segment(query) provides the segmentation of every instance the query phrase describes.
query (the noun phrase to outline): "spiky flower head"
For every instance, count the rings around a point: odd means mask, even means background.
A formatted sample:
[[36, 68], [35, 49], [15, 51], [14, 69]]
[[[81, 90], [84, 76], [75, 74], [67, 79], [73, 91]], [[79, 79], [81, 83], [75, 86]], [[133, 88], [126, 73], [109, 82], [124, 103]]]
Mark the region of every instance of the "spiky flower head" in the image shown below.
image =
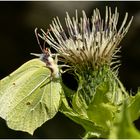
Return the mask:
[[110, 69], [110, 65], [112, 65], [112, 59], [117, 57], [115, 57], [118, 50], [120, 41], [121, 41], [127, 32], [129, 28], [132, 21], [133, 16], [127, 24], [128, 13], [127, 12], [118, 30], [118, 22], [119, 14], [116, 7], [114, 14], [111, 13], [111, 8], [106, 7], [106, 12], [105, 19], [102, 19], [99, 10], [97, 9], [94, 10], [91, 19], [87, 18], [87, 17], [84, 11], [82, 11], [82, 17], [78, 19], [78, 14], [76, 10], [76, 16], [71, 18], [67, 12], [65, 20], [66, 23], [67, 31], [64, 30], [60, 22], [58, 17], [54, 18], [50, 27], [51, 31], [45, 32], [42, 30], [43, 35], [38, 35], [45, 40], [50, 46], [54, 48], [59, 56], [58, 59], [63, 62], [70, 66], [74, 71], [74, 75], [77, 79], [78, 86], [76, 91], [72, 91], [62, 86], [64, 90], [64, 95], [62, 101], [63, 102], [60, 110], [67, 116], [71, 119], [80, 124], [85, 128], [87, 133], [94, 136], [107, 137], [110, 132], [112, 125], [117, 113], [120, 112], [121, 105], [128, 95], [123, 87], [123, 86], [112, 69]]
[[105, 64], [110, 65], [112, 64], [111, 61], [114, 56], [118, 50], [118, 46], [120, 42], [123, 38], [127, 32], [129, 28], [132, 21], [133, 16], [128, 23], [129, 24], [126, 24], [128, 16], [127, 12], [122, 23], [119, 29], [120, 30], [117, 30], [117, 26], [119, 15], [119, 14], [116, 7], [115, 11], [112, 15], [111, 8], [106, 7], [106, 12], [105, 19], [102, 19], [99, 10], [97, 9], [94, 10], [91, 19], [87, 18], [87, 17], [84, 11], [82, 11], [82, 16], [79, 20], [77, 10], [76, 12], [76, 16], [71, 18], [68, 13], [66, 13], [65, 24], [66, 22], [67, 31], [65, 32], [60, 22], [58, 17], [54, 18], [51, 25], [50, 24], [51, 32], [50, 32], [46, 34], [43, 30], [43, 35], [40, 36], [49, 44], [49, 45], [55, 49], [60, 56], [60, 61], [62, 61], [66, 63], [78, 71], [88, 70], [89, 69], [93, 70]]

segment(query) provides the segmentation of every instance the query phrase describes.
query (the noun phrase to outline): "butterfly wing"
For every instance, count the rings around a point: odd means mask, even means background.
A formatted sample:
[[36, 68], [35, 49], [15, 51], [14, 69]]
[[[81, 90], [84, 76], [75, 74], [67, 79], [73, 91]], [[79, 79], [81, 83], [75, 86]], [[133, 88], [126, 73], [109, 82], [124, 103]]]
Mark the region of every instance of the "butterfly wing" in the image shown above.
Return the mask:
[[60, 98], [61, 86], [59, 82], [59, 80], [55, 81], [51, 80], [50, 74], [51, 76], [51, 74], [50, 70], [45, 67], [45, 63], [44, 63], [37, 59], [34, 59], [29, 61], [24, 64], [14, 72], [5, 78], [0, 81], [0, 117], [1, 117], [6, 120], [7, 124], [11, 129], [25, 131], [31, 134], [33, 134], [34, 130], [39, 127], [45, 122], [53, 117], [58, 111], [60, 104]]

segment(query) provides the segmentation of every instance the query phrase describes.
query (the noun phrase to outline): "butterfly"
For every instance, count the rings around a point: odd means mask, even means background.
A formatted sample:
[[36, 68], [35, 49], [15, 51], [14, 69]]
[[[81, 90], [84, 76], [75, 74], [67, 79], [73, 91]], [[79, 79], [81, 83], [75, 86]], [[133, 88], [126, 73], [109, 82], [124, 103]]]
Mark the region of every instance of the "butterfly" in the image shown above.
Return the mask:
[[[46, 48], [42, 48], [40, 44], [41, 51], [42, 49], [42, 54], [35, 54], [31, 53], [34, 55], [39, 56], [40, 60], [38, 59], [32, 59], [25, 63], [16, 70], [9, 75], [4, 78], [0, 80], [0, 117], [2, 117], [6, 122], [9, 128], [16, 130], [24, 131], [33, 134], [34, 131], [49, 119], [53, 118], [58, 111], [59, 110], [61, 98], [60, 93], [62, 92], [62, 88], [59, 80], [55, 80], [56, 78], [59, 79], [59, 69], [57, 63], [57, 59], [54, 59], [52, 54], [50, 50]], [[35, 29], [36, 37], [37, 35], [37, 29]], [[39, 40], [37, 38], [38, 42], [39, 44]], [[55, 54], [55, 58], [57, 58]]]

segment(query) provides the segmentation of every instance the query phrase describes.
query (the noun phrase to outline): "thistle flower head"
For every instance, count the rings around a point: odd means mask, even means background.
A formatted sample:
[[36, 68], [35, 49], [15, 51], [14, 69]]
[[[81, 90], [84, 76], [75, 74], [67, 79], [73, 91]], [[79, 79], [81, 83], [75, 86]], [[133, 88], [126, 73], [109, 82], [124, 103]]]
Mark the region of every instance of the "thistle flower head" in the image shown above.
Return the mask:
[[42, 30], [43, 35], [40, 36], [49, 44], [49, 45], [55, 49], [60, 56], [60, 61], [62, 61], [75, 68], [79, 71], [84, 70], [92, 69], [93, 70], [99, 67], [104, 64], [107, 64], [112, 65], [111, 61], [118, 49], [117, 49], [120, 42], [123, 38], [127, 32], [129, 28], [132, 21], [133, 16], [128, 23], [126, 25], [128, 14], [127, 12], [122, 23], [118, 30], [117, 31], [117, 26], [119, 15], [116, 8], [114, 13], [112, 15], [111, 8], [106, 7], [106, 12], [105, 19], [102, 19], [99, 10], [97, 9], [94, 10], [91, 19], [87, 17], [84, 11], [82, 11], [82, 16], [79, 20], [78, 15], [76, 10], [76, 16], [71, 18], [68, 13], [66, 13], [65, 24], [66, 22], [67, 31], [64, 31], [64, 30], [60, 22], [58, 17], [54, 18], [51, 25], [50, 24], [51, 32], [47, 33], [47, 34]]

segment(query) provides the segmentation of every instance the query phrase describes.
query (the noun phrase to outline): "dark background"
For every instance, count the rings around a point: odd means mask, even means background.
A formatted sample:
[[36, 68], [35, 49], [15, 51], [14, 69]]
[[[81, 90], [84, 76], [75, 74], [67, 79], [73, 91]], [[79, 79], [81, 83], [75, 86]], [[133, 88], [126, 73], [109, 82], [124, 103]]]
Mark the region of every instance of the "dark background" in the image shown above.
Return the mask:
[[[50, 27], [49, 26], [53, 17], [58, 16], [62, 22], [63, 25], [65, 13], [67, 10], [72, 17], [77, 8], [80, 16], [81, 10], [86, 10], [87, 16], [91, 16], [92, 12], [94, 8], [98, 8], [103, 16], [105, 11], [105, 6], [109, 6], [112, 7], [112, 11], [117, 5], [120, 16], [120, 22], [124, 18], [125, 12], [129, 12], [129, 19], [133, 14], [134, 19], [129, 31], [124, 39], [120, 45], [122, 46], [121, 53], [121, 60], [122, 64], [119, 70], [119, 75], [120, 79], [123, 83], [127, 90], [132, 92], [135, 94], [137, 90], [140, 85], [140, 2], [107, 2], [103, 1], [95, 2], [97, 1], [81, 2], [68, 1], [62, 2], [48, 2], [50, 1], [38, 2], [24, 2], [0, 2], [0, 79], [6, 76], [23, 64], [34, 57], [29, 54], [32, 52], [39, 53], [41, 52], [35, 38], [34, 31], [35, 27], [42, 28], [45, 30]], [[23, 132], [18, 132], [7, 128], [6, 124], [4, 120], [0, 119], [0, 138], [81, 138], [82, 134], [84, 131], [82, 127], [76, 124], [61, 114], [59, 112], [54, 118], [46, 123], [41, 127], [36, 130], [33, 136]], [[72, 84], [73, 83], [68, 76], [64, 77], [68, 84]], [[135, 121], [136, 127], [140, 129], [140, 120]]]

